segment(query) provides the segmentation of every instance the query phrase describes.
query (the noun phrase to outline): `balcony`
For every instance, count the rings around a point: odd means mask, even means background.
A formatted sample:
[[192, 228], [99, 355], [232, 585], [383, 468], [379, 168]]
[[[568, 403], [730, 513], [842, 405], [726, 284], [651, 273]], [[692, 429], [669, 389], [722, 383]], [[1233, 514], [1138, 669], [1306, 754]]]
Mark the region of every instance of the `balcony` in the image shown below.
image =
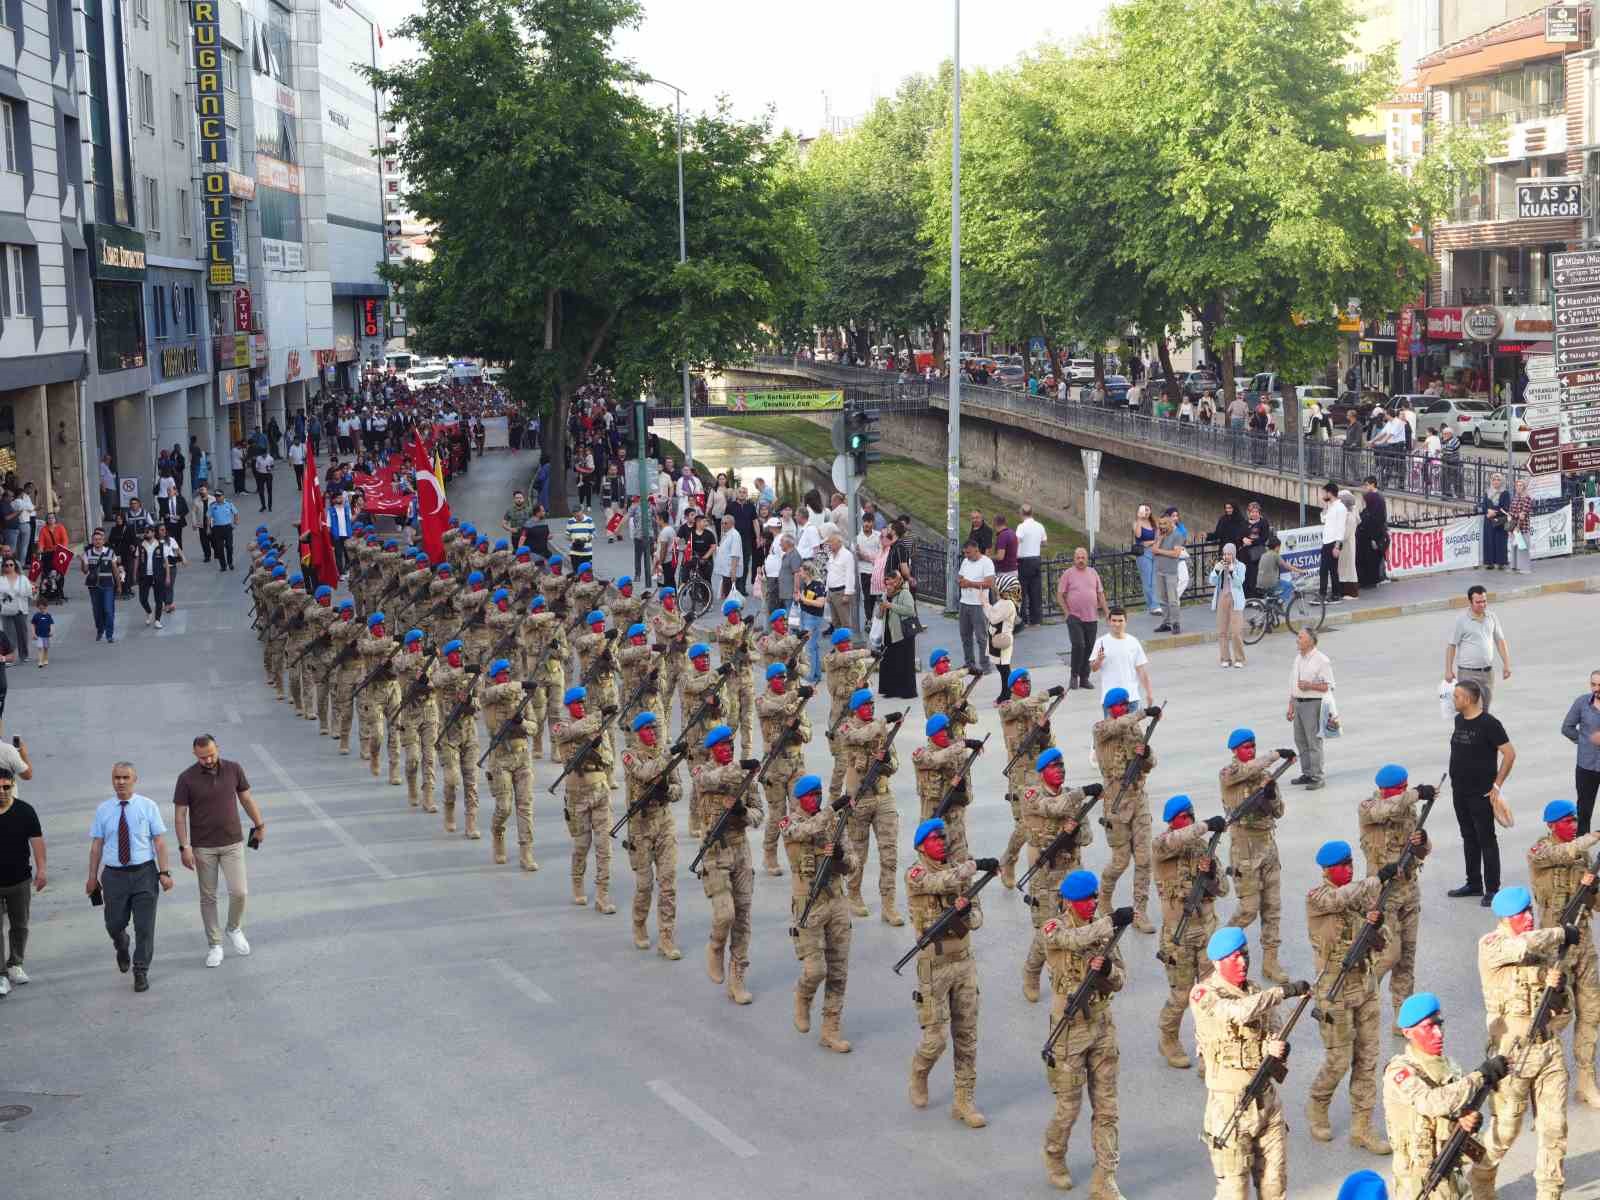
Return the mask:
[[1486, 287], [1460, 287], [1444, 294], [1444, 307], [1464, 307], [1476, 305], [1498, 305], [1503, 306], [1542, 305], [1551, 303], [1551, 293], [1547, 285], [1533, 290], [1525, 287], [1507, 286], [1496, 290]]

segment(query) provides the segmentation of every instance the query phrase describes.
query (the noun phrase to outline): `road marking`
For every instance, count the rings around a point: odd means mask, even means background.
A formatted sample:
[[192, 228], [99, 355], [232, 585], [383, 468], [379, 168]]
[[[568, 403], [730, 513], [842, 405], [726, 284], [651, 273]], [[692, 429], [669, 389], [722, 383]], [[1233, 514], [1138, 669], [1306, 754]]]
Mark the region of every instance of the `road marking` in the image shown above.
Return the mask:
[[491, 967], [524, 996], [537, 1003], [544, 1004], [553, 1004], [554, 1000], [552, 996], [537, 985], [503, 959], [496, 958], [490, 960]]
[[395, 879], [395, 873], [372, 856], [366, 848], [341, 826], [315, 801], [292, 781], [289, 775], [264, 746], [252, 742], [251, 749], [277, 780], [281, 788], [298, 803], [356, 858], [382, 879]]
[[756, 1147], [740, 1138], [724, 1124], [679, 1092], [666, 1080], [655, 1080], [647, 1082], [647, 1086], [660, 1099], [740, 1158], [751, 1158], [759, 1153]]
[[235, 707], [231, 705], [225, 705], [223, 710], [228, 721], [232, 724], [242, 724], [242, 719], [241, 715]]

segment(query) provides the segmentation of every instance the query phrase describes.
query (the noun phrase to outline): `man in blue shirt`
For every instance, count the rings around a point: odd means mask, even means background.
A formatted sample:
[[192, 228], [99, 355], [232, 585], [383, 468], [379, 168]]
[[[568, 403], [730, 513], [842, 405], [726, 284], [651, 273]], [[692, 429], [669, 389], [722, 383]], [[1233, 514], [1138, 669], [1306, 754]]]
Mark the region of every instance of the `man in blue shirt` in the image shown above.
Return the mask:
[[213, 546], [219, 565], [219, 571], [233, 570], [234, 565], [234, 529], [237, 523], [237, 509], [220, 490], [207, 509], [212, 532]]
[[[89, 895], [103, 894], [105, 925], [115, 947], [118, 969], [125, 973], [132, 967], [135, 992], [148, 991], [148, 971], [153, 955], [156, 909], [160, 891], [170, 891], [173, 886], [164, 837], [166, 829], [156, 803], [135, 791], [136, 771], [130, 762], [116, 762], [111, 775], [115, 796], [99, 804], [92, 823], [89, 869], [84, 891]], [[131, 916], [136, 936], [131, 951], [126, 931]]]

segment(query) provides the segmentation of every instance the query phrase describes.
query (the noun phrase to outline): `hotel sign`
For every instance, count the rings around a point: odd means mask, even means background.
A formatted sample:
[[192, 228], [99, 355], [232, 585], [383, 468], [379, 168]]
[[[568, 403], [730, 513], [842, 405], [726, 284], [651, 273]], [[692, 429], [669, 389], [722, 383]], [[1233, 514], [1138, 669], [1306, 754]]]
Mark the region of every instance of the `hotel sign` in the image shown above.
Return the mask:
[[197, 145], [202, 184], [201, 193], [208, 287], [232, 288], [236, 281], [235, 261], [230, 200], [233, 190], [228, 162], [220, 31], [220, 0], [189, 0], [189, 11], [194, 33], [194, 60], [199, 138]]

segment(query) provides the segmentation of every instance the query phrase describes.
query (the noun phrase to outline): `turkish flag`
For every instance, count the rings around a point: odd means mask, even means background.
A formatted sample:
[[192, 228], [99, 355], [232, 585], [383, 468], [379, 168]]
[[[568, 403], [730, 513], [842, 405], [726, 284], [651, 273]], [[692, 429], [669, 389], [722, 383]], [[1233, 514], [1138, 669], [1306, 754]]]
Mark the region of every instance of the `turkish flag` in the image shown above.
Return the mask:
[[326, 514], [322, 488], [315, 462], [313, 449], [309, 441], [305, 447], [300, 535], [302, 563], [314, 571], [319, 585], [337, 587], [340, 577]]
[[445, 559], [442, 537], [450, 522], [451, 511], [446, 500], [442, 469], [435, 458], [431, 458], [427, 446], [419, 432], [414, 432], [407, 448], [415, 473], [419, 523], [423, 549], [432, 564], [436, 565]]

